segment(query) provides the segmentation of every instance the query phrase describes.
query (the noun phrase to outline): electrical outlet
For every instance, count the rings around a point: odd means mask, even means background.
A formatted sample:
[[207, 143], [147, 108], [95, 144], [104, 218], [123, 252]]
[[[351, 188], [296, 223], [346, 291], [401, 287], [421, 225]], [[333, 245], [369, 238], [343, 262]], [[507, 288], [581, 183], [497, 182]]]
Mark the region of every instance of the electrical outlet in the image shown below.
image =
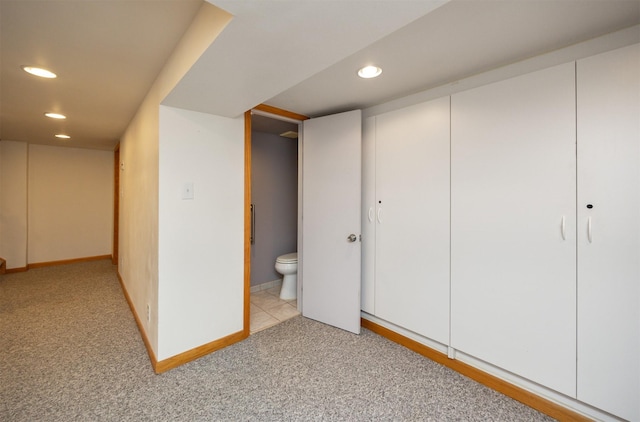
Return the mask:
[[150, 322], [150, 306], [151, 305], [147, 304], [146, 309], [147, 322]]

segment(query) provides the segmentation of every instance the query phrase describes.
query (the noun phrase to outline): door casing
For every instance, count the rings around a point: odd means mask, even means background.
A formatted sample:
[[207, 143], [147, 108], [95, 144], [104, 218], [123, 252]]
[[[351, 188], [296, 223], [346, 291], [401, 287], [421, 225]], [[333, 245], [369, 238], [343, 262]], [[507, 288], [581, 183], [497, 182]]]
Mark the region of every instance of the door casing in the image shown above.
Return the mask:
[[[290, 121], [299, 123], [310, 118], [307, 116], [264, 104], [260, 104], [244, 114], [245, 136], [245, 148], [244, 175], [245, 179], [244, 188], [244, 320], [243, 329], [245, 337], [250, 334], [250, 291], [251, 269], [251, 187], [251, 144], [252, 140], [251, 133], [252, 129], [251, 122], [251, 117], [253, 112], [277, 119]], [[298, 297], [300, 297], [301, 281], [299, 278], [298, 289]], [[298, 175], [299, 187], [301, 175], [300, 167], [299, 165]], [[298, 209], [300, 210], [301, 202], [301, 195], [299, 195]], [[301, 154], [300, 141], [298, 141], [299, 149], [299, 159]], [[298, 301], [298, 306], [300, 310], [302, 306], [302, 301]], [[298, 243], [300, 240], [300, 230], [298, 230]], [[299, 216], [298, 227], [300, 227], [300, 211]]]

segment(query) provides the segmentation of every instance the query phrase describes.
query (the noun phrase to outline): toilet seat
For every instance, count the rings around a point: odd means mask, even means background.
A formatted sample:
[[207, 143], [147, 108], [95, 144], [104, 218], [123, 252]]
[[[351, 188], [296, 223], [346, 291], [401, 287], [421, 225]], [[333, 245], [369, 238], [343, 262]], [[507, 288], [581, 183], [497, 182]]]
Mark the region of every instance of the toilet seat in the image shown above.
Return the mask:
[[276, 263], [286, 264], [298, 263], [297, 253], [290, 253], [288, 254], [282, 255], [278, 257], [277, 258]]

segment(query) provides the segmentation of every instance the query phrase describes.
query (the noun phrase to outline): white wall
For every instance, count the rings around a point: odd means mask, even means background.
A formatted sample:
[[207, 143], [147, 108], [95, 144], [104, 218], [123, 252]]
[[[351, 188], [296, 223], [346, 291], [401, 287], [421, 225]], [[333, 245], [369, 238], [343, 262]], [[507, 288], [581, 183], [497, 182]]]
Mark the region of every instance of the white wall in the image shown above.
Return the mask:
[[[232, 119], [169, 107], [160, 106], [159, 201], [159, 335], [158, 360], [164, 359], [243, 330], [243, 321], [244, 193], [244, 117]], [[182, 199], [183, 189], [186, 183], [193, 184], [193, 199]]]
[[48, 262], [112, 254], [113, 214], [113, 151], [104, 151], [28, 144], [23, 142], [1, 141], [0, 149], [0, 255], [7, 260], [7, 269], [26, 268], [28, 264]]
[[[157, 220], [158, 194], [158, 122], [157, 103], [145, 102], [140, 109], [121, 140], [120, 146], [119, 211], [119, 227], [118, 270], [134, 309], [143, 325], [152, 348], [156, 351], [157, 343], [157, 238], [158, 224]], [[146, 303], [152, 304], [150, 319], [144, 318]]]
[[[159, 292], [158, 243], [159, 224], [158, 220], [159, 192], [159, 107], [163, 99], [168, 95], [197, 59], [214, 40], [232, 17], [209, 3], [203, 3], [191, 26], [184, 35], [154, 83], [121, 139], [120, 148], [120, 159], [124, 166], [120, 171], [119, 271], [135, 312], [138, 316], [154, 354], [158, 357], [158, 296]], [[150, 317], [146, 317], [148, 304], [150, 309]]]
[[29, 145], [28, 192], [28, 263], [37, 263], [112, 254], [113, 217], [113, 152], [95, 150], [37, 145]]
[[27, 264], [27, 167], [28, 161], [27, 144], [22, 142], [2, 141], [0, 145], [0, 256], [7, 260], [7, 268], [25, 268]]

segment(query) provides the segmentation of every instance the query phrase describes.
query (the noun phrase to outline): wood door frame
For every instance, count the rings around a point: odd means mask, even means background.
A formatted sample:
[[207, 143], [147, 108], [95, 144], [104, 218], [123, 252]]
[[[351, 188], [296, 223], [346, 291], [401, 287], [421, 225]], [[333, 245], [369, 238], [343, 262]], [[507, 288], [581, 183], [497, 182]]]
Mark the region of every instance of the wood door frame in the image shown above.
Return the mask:
[[245, 336], [249, 336], [250, 332], [250, 292], [251, 262], [251, 245], [250, 241], [251, 235], [251, 177], [252, 151], [251, 147], [252, 139], [251, 132], [252, 130], [251, 117], [254, 110], [262, 113], [272, 115], [275, 119], [279, 118], [291, 119], [301, 121], [308, 120], [310, 117], [300, 114], [275, 107], [264, 104], [259, 104], [251, 110], [244, 113], [244, 126], [245, 134], [244, 139], [245, 145], [244, 168], [244, 316], [243, 331]]
[[120, 200], [119, 202], [120, 178], [119, 176], [120, 172], [120, 142], [114, 148], [114, 195], [113, 228], [113, 234], [112, 257], [112, 264], [118, 266], [119, 248], [119, 210]]

